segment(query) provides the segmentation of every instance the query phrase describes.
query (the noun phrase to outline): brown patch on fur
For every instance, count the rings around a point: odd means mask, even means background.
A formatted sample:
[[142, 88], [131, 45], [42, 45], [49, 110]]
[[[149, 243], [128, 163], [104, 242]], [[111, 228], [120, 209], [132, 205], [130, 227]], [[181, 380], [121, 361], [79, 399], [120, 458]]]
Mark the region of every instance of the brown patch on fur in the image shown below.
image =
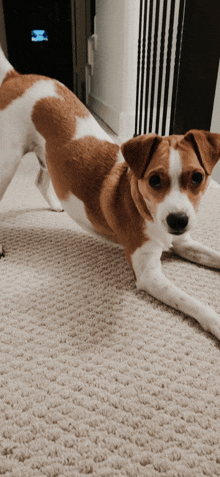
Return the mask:
[[117, 238], [117, 242], [123, 244], [127, 259], [132, 267], [131, 257], [135, 250], [145, 243], [148, 239], [145, 232], [145, 220], [140, 214], [132, 198], [131, 191], [132, 171], [128, 172], [128, 167], [126, 163], [122, 163], [114, 166], [103, 184], [100, 199], [102, 210], [110, 227], [114, 231]]
[[32, 119], [38, 132], [44, 137], [50, 147], [54, 145], [58, 148], [60, 154], [60, 149], [74, 137], [76, 127], [77, 117], [84, 118], [88, 117], [90, 113], [87, 109], [73, 93], [65, 86], [55, 81], [56, 91], [59, 97], [50, 96], [41, 99], [37, 101], [33, 109], [32, 115]]
[[185, 143], [190, 142], [190, 144], [196, 152], [198, 159], [200, 163], [207, 173], [210, 175], [213, 169], [220, 157], [220, 134], [208, 132], [208, 131], [195, 130], [191, 130], [184, 136]]
[[153, 221], [153, 218], [147, 206], [142, 194], [140, 192], [138, 185], [138, 180], [134, 174], [132, 174], [131, 177], [131, 194], [135, 204], [141, 216], [146, 220]]
[[162, 138], [156, 134], [150, 134], [146, 134], [135, 137], [126, 142], [122, 144], [121, 149], [123, 155], [127, 163], [138, 179], [142, 178], [147, 167], [158, 145], [162, 140]]
[[[200, 201], [202, 196], [205, 192], [207, 188], [208, 184], [208, 175], [205, 170], [202, 166], [197, 155], [192, 146], [191, 142], [184, 139], [179, 143], [178, 148], [182, 164], [182, 173], [180, 179], [180, 188], [182, 192], [186, 193], [189, 199], [193, 205], [195, 210], [197, 211], [199, 206]], [[203, 180], [201, 184], [197, 185], [192, 183], [192, 174], [196, 172], [200, 172], [203, 176]]]
[[[147, 200], [150, 205], [150, 213], [155, 214], [159, 203], [163, 201], [165, 197], [170, 191], [169, 166], [170, 146], [168, 138], [163, 138], [152, 157], [143, 178], [138, 181], [138, 187], [140, 192], [145, 200]], [[154, 189], [150, 186], [149, 181], [151, 177], [156, 174], [160, 176], [161, 182], [161, 187], [158, 189]]]
[[169, 143], [170, 147], [174, 148], [172, 149], [177, 149], [179, 144], [182, 140], [185, 137], [182, 135], [172, 135], [166, 138], [163, 139], [166, 139]]
[[87, 136], [76, 140], [70, 140], [63, 144], [58, 142], [53, 144], [47, 141], [46, 146], [46, 157], [48, 168], [56, 193], [60, 200], [66, 200], [70, 192], [83, 201], [88, 218], [94, 226], [98, 232], [113, 236], [113, 234], [104, 217], [100, 207], [100, 193], [103, 181], [110, 172], [115, 162], [119, 148], [119, 146], [106, 141], [101, 141], [91, 136]]
[[26, 90], [32, 86], [32, 85], [41, 79], [48, 80], [49, 78], [43, 76], [35, 75], [21, 75], [15, 70], [10, 70], [7, 74], [3, 81], [3, 82], [0, 88], [0, 110], [4, 110], [8, 106], [15, 100], [24, 94]]
[[2, 84], [9, 79], [14, 78], [20, 76], [20, 74], [14, 69], [10, 69], [12, 70], [8, 71], [8, 74], [7, 72], [2, 82]]

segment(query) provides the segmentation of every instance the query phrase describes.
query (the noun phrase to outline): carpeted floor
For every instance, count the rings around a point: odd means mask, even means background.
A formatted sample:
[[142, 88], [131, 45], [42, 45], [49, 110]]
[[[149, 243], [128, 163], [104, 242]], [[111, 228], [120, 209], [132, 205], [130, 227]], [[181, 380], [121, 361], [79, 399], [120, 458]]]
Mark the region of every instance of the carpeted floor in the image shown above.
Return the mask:
[[[24, 159], [0, 206], [0, 242], [4, 245], [6, 256], [0, 262], [0, 330], [0, 475], [7, 477], [81, 477], [89, 475], [96, 477], [183, 477], [220, 476], [220, 344], [212, 335], [205, 333], [195, 321], [163, 305], [144, 293], [136, 291], [132, 273], [121, 250], [99, 242], [80, 230], [66, 214], [51, 212], [33, 183], [38, 167], [32, 156]], [[220, 313], [220, 273], [165, 254], [163, 264], [166, 275], [186, 291], [211, 305]], [[208, 191], [200, 211], [198, 228], [192, 236], [220, 250], [220, 189], [214, 188]]]

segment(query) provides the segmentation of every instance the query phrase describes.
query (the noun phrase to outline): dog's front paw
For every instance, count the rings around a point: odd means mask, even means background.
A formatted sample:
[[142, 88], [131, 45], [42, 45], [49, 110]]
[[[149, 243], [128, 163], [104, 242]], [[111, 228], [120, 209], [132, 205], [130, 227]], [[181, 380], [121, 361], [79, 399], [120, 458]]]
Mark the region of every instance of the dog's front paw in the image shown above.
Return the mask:
[[1, 245], [0, 246], [0, 258], [5, 257], [5, 253]]

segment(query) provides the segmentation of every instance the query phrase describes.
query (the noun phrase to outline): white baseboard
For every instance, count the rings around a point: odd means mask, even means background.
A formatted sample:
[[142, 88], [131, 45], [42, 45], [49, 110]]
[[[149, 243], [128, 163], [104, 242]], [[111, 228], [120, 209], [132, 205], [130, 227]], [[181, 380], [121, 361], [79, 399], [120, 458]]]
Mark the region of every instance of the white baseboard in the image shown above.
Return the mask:
[[134, 133], [135, 113], [123, 112], [118, 111], [100, 99], [94, 96], [93, 94], [89, 93], [88, 96], [88, 105], [89, 109], [98, 115], [122, 140], [126, 140], [132, 137]]

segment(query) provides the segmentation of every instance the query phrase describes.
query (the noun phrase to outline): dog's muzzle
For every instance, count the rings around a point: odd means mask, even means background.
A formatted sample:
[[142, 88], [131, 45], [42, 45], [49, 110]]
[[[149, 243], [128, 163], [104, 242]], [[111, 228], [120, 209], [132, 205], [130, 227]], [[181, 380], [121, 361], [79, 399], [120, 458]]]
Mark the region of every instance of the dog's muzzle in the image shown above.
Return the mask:
[[184, 213], [179, 212], [177, 213], [171, 213], [168, 215], [166, 220], [170, 230], [169, 229], [169, 233], [176, 235], [180, 235], [184, 233], [187, 230], [185, 230], [188, 224], [188, 216]]

